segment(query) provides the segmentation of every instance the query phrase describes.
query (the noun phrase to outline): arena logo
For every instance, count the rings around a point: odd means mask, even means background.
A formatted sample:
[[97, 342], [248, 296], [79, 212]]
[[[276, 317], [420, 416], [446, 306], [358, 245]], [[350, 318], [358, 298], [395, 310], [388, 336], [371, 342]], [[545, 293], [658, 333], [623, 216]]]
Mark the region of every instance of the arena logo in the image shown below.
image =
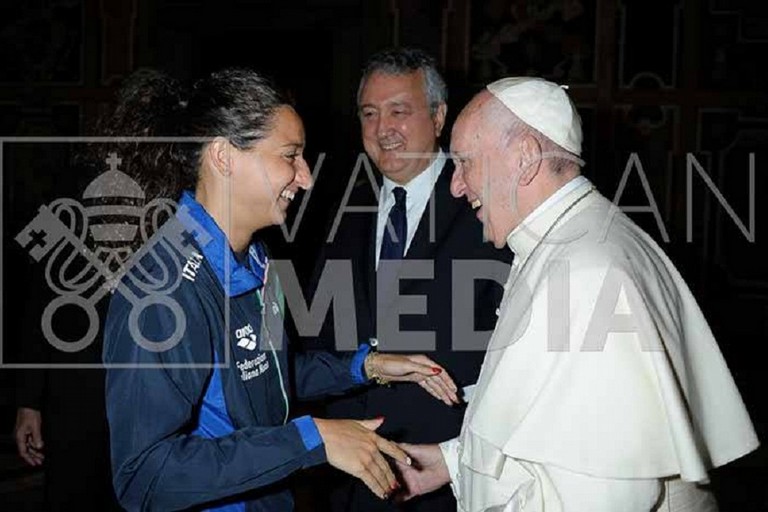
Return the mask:
[[235, 331], [235, 336], [237, 340], [237, 346], [249, 351], [255, 350], [257, 346], [257, 337], [254, 332], [254, 330], [250, 323]]

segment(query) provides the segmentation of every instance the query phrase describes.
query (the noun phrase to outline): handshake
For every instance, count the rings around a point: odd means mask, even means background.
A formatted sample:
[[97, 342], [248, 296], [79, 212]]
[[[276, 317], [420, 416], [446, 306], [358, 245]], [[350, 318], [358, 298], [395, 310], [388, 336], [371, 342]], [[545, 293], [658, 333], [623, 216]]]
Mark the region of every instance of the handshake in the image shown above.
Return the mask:
[[[372, 492], [381, 498], [402, 501], [436, 490], [450, 481], [450, 476], [438, 445], [420, 445], [398, 444], [377, 435], [375, 431], [383, 424], [385, 417], [366, 420], [334, 420], [313, 418], [325, 446], [327, 459], [329, 464], [363, 481]], [[364, 367], [368, 377], [380, 383], [393, 382], [415, 382], [437, 399], [449, 406], [460, 403], [456, 385], [444, 369], [423, 355], [403, 355], [372, 353], [367, 357]], [[395, 461], [392, 466], [385, 456]]]

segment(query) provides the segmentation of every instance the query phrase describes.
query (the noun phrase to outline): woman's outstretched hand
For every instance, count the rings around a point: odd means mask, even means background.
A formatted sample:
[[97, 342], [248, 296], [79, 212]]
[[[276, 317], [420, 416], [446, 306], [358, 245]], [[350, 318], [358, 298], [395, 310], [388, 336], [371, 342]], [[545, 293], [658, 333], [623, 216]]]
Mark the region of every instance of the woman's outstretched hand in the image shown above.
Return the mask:
[[417, 383], [433, 396], [448, 405], [458, 404], [457, 387], [452, 379], [442, 367], [424, 355], [407, 355], [373, 352], [368, 355], [364, 366], [368, 377], [387, 382], [391, 381], [398, 382], [413, 382]]

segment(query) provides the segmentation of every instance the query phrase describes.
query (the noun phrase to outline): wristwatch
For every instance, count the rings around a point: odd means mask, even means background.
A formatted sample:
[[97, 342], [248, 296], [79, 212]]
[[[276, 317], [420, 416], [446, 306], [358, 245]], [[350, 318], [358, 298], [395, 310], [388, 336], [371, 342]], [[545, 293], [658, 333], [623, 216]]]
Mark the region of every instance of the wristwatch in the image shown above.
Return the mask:
[[375, 381], [379, 385], [388, 385], [389, 381], [381, 377], [373, 367], [373, 359], [379, 354], [378, 349], [379, 341], [375, 338], [370, 338], [368, 342], [370, 349], [369, 353], [364, 362], [364, 369], [369, 379]]

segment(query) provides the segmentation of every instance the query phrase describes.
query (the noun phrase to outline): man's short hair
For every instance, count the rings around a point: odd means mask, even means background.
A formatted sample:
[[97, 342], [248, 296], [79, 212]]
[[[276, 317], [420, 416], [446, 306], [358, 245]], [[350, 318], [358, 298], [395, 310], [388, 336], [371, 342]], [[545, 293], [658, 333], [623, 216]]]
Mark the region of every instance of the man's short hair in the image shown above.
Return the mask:
[[424, 76], [426, 94], [431, 114], [435, 114], [440, 104], [447, 102], [447, 87], [437, 68], [435, 59], [421, 49], [408, 47], [396, 47], [383, 50], [370, 57], [364, 67], [357, 94], [357, 105], [359, 106], [364, 85], [370, 76], [376, 72], [394, 75], [409, 74], [422, 69]]

